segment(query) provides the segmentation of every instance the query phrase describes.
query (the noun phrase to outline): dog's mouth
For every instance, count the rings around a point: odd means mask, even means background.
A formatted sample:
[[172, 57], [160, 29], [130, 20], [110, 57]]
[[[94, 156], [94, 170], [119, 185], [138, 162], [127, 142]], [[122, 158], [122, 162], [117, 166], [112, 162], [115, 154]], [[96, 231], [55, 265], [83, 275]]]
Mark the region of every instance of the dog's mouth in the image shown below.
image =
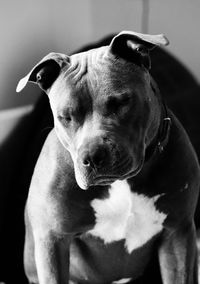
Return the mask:
[[122, 180], [130, 178], [136, 176], [141, 170], [143, 166], [143, 158], [139, 163], [137, 167], [135, 169], [131, 169], [122, 174], [110, 175], [106, 175], [98, 176], [96, 177], [91, 185], [109, 185], [117, 180]]
[[81, 189], [86, 190], [94, 186], [106, 186], [111, 184], [117, 180], [122, 180], [130, 178], [136, 176], [141, 170], [143, 166], [144, 160], [143, 158], [138, 162], [136, 167], [134, 166], [132, 160], [129, 158], [125, 158], [122, 162], [117, 164], [117, 163], [110, 169], [104, 169], [103, 168], [101, 172], [96, 171], [92, 171], [89, 173], [84, 173], [80, 171], [79, 174], [76, 175], [76, 179], [79, 186]]

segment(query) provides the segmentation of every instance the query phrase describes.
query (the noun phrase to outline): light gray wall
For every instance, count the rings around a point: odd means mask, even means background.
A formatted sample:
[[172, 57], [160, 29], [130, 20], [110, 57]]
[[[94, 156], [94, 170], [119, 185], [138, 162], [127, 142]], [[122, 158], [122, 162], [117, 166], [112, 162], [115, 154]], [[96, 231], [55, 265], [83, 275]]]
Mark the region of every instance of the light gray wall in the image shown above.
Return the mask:
[[97, 39], [112, 32], [124, 30], [133, 30], [141, 32], [158, 33], [164, 32], [170, 40], [171, 44], [169, 49], [181, 59], [190, 69], [200, 81], [200, 38], [199, 34], [200, 20], [199, 14], [200, 10], [200, 0], [97, 0], [19, 0], [15, 1], [11, 0], [0, 0], [0, 35], [1, 39], [0, 50], [0, 109], [3, 109], [31, 103], [37, 98], [39, 91], [36, 86], [30, 85], [20, 94], [15, 94], [15, 88], [18, 80], [26, 74], [31, 69], [34, 64], [50, 51], [55, 51], [68, 53], [84, 44]]

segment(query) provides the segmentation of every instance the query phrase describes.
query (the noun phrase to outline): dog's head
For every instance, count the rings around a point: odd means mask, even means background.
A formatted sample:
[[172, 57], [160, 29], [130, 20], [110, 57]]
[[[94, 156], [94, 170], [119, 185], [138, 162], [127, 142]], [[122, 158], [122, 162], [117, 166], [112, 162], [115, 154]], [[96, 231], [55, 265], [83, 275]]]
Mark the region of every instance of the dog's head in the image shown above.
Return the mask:
[[157, 45], [166, 45], [169, 41], [162, 35], [147, 35], [130, 32], [123, 32], [114, 37], [110, 45], [70, 56], [58, 53], [50, 53], [37, 64], [26, 77], [20, 80], [16, 91], [21, 91], [29, 80], [36, 83], [48, 94], [54, 118], [55, 129], [58, 137], [66, 149], [70, 152], [74, 165], [76, 179], [78, 184], [82, 189], [86, 189], [92, 185], [103, 185], [110, 184], [117, 179], [126, 179], [136, 175], [141, 169], [144, 162], [146, 149], [157, 133], [160, 122], [159, 98], [155, 95], [155, 90], [149, 73], [150, 63], [149, 51]]

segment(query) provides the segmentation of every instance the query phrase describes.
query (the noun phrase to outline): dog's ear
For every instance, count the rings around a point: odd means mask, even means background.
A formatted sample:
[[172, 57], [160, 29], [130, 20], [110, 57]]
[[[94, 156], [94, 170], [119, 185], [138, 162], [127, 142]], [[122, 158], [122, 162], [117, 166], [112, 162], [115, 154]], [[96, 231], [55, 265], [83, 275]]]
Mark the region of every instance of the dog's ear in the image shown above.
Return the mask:
[[157, 46], [165, 46], [169, 44], [168, 40], [163, 34], [155, 35], [144, 34], [128, 31], [125, 31], [121, 32], [113, 38], [110, 44], [110, 50], [113, 54], [117, 56], [133, 62], [138, 65], [142, 66], [142, 65], [148, 69], [150, 69], [151, 65], [149, 54], [150, 50]]
[[38, 84], [40, 88], [46, 92], [48, 92], [48, 90], [56, 79], [60, 73], [61, 69], [70, 64], [70, 59], [67, 55], [59, 53], [52, 53], [54, 52], [50, 53], [42, 59], [39, 63], [35, 65], [31, 71], [23, 78], [20, 80], [17, 86], [16, 91], [19, 92], [24, 88], [29, 81]]

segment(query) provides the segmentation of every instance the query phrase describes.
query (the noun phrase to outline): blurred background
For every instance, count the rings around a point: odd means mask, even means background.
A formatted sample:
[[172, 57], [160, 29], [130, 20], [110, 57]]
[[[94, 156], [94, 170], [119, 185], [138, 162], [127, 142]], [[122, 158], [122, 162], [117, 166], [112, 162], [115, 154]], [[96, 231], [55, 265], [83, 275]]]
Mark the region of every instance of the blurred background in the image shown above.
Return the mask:
[[40, 92], [37, 87], [30, 84], [22, 93], [16, 95], [15, 90], [18, 80], [25, 75], [31, 69], [34, 64], [50, 51], [69, 53], [87, 43], [97, 40], [110, 33], [125, 30], [132, 30], [140, 32], [156, 34], [157, 33], [165, 33], [170, 41], [169, 50], [174, 54], [190, 69], [200, 82], [200, 34], [199, 30], [200, 24], [200, 0], [194, 0], [97, 0], [19, 0], [15, 1], [11, 0], [0, 0], [0, 34], [1, 38], [0, 51], [0, 110], [26, 105], [31, 103], [36, 100], [37, 96]]

